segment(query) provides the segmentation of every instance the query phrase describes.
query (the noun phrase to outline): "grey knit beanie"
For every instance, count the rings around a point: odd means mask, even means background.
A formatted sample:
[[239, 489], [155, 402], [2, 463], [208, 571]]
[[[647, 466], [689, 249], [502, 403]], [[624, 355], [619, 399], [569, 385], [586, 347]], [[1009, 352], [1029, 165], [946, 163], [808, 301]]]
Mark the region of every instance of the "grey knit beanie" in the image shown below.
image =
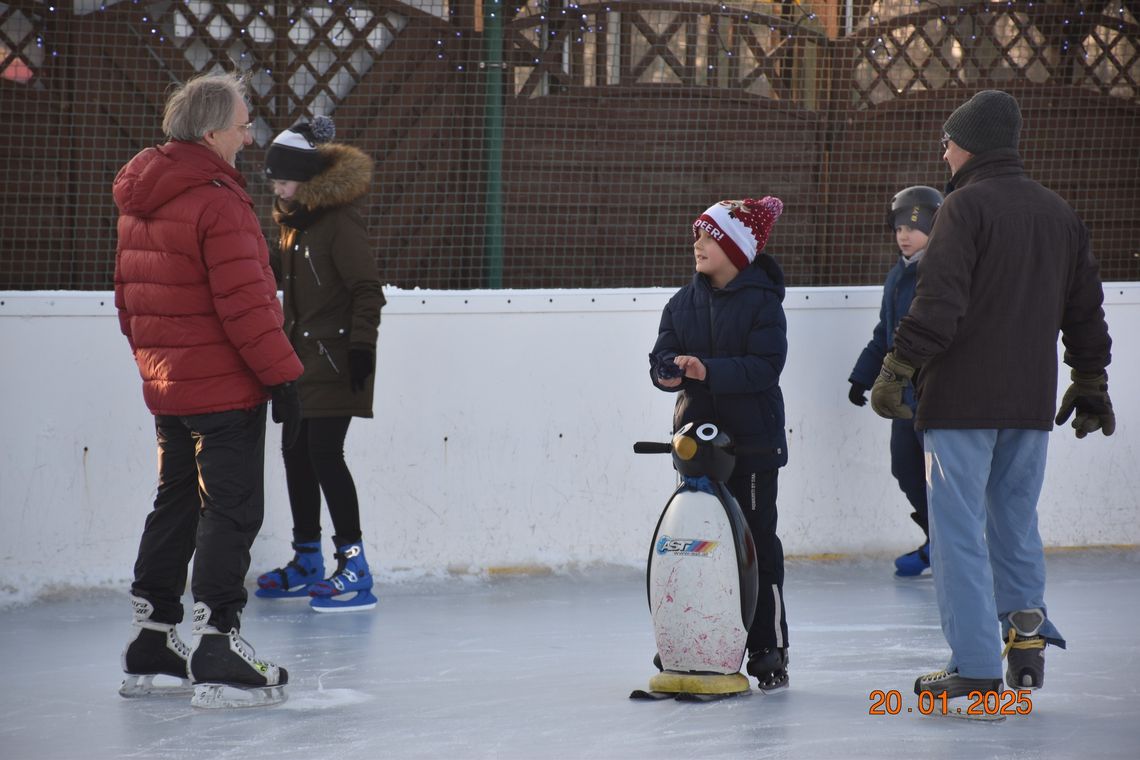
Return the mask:
[[1014, 97], [1005, 92], [996, 90], [982, 90], [955, 110], [946, 121], [943, 127], [944, 133], [960, 147], [974, 155], [997, 149], [1008, 148], [1017, 149], [1022, 120], [1018, 103]]

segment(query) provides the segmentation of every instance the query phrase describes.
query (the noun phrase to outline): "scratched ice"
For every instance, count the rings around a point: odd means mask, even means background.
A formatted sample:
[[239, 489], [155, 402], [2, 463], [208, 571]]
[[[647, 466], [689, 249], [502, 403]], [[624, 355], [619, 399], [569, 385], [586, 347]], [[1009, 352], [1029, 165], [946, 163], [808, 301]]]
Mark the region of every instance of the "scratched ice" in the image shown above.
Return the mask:
[[[1067, 651], [1048, 649], [1046, 688], [1032, 694], [1032, 713], [991, 725], [918, 715], [911, 686], [916, 675], [942, 666], [946, 657], [930, 579], [895, 580], [890, 558], [788, 562], [786, 591], [791, 643], [791, 687], [773, 696], [753, 695], [712, 704], [631, 703], [628, 693], [649, 683], [654, 648], [643, 575], [635, 570], [607, 568], [536, 578], [400, 582], [380, 586], [380, 606], [372, 613], [318, 616], [300, 602], [251, 599], [242, 630], [261, 654], [290, 668], [289, 701], [275, 708], [238, 711], [196, 711], [184, 700], [126, 700], [118, 697], [119, 657], [130, 615], [126, 592], [86, 592], [0, 610], [0, 672], [4, 673], [0, 754], [5, 760], [103, 760], [113, 758], [283, 760], [339, 757], [378, 758], [745, 758], [834, 759], [845, 758], [1136, 758], [1140, 742], [1140, 605], [1140, 548], [1049, 554], [1049, 611], [1070, 643]], [[898, 690], [899, 715], [870, 715], [874, 690]]]

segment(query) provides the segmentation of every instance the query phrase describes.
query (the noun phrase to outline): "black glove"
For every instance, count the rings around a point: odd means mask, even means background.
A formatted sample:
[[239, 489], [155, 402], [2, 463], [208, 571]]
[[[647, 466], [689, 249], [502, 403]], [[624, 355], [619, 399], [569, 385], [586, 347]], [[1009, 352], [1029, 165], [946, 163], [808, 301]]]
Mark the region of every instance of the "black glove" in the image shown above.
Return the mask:
[[672, 379], [681, 377], [685, 372], [670, 359], [664, 359], [653, 353], [649, 353], [649, 359], [652, 370], [658, 379]]
[[867, 400], [865, 394], [868, 388], [857, 381], [852, 380], [848, 398], [851, 403], [858, 407], [865, 406]]
[[1115, 418], [1111, 401], [1107, 392], [1107, 376], [1106, 372], [1088, 373], [1071, 370], [1072, 383], [1065, 393], [1055, 420], [1056, 424], [1063, 424], [1076, 409], [1076, 415], [1072, 423], [1077, 438], [1083, 438], [1099, 429], [1107, 436], [1112, 435], [1115, 429]]
[[287, 382], [270, 388], [272, 399], [272, 418], [274, 422], [283, 424], [282, 433], [282, 449], [290, 449], [295, 445], [299, 437], [302, 419], [302, 413], [298, 387], [295, 382]]
[[913, 417], [913, 412], [908, 405], [903, 402], [903, 393], [905, 387], [915, 373], [915, 368], [898, 358], [892, 351], [885, 356], [880, 372], [871, 390], [871, 405], [874, 411], [882, 417], [896, 419], [909, 419]]
[[348, 357], [351, 390], [355, 393], [365, 388], [367, 379], [375, 372], [375, 353], [367, 349], [350, 347]]

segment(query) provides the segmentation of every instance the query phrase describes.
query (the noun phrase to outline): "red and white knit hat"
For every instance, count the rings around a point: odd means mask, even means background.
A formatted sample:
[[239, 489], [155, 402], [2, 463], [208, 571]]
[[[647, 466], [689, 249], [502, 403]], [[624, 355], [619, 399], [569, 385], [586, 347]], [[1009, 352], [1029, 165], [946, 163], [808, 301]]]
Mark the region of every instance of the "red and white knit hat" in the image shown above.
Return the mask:
[[775, 196], [766, 196], [760, 199], [726, 200], [711, 206], [693, 224], [694, 237], [698, 237], [702, 229], [721, 247], [738, 270], [743, 270], [754, 260], [758, 252], [764, 248], [773, 224], [783, 211], [783, 202]]

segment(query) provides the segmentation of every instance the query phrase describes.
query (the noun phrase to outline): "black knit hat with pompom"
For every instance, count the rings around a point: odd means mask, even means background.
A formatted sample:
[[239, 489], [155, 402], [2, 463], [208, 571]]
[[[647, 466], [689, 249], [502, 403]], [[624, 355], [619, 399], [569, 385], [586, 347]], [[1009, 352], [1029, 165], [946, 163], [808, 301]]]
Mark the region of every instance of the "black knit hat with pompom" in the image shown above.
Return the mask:
[[335, 124], [331, 118], [324, 116], [317, 116], [310, 122], [301, 122], [280, 133], [269, 147], [266, 157], [265, 175], [270, 179], [289, 180], [304, 182], [309, 180], [326, 169], [326, 161], [317, 149], [319, 145], [329, 142], [335, 135]]

